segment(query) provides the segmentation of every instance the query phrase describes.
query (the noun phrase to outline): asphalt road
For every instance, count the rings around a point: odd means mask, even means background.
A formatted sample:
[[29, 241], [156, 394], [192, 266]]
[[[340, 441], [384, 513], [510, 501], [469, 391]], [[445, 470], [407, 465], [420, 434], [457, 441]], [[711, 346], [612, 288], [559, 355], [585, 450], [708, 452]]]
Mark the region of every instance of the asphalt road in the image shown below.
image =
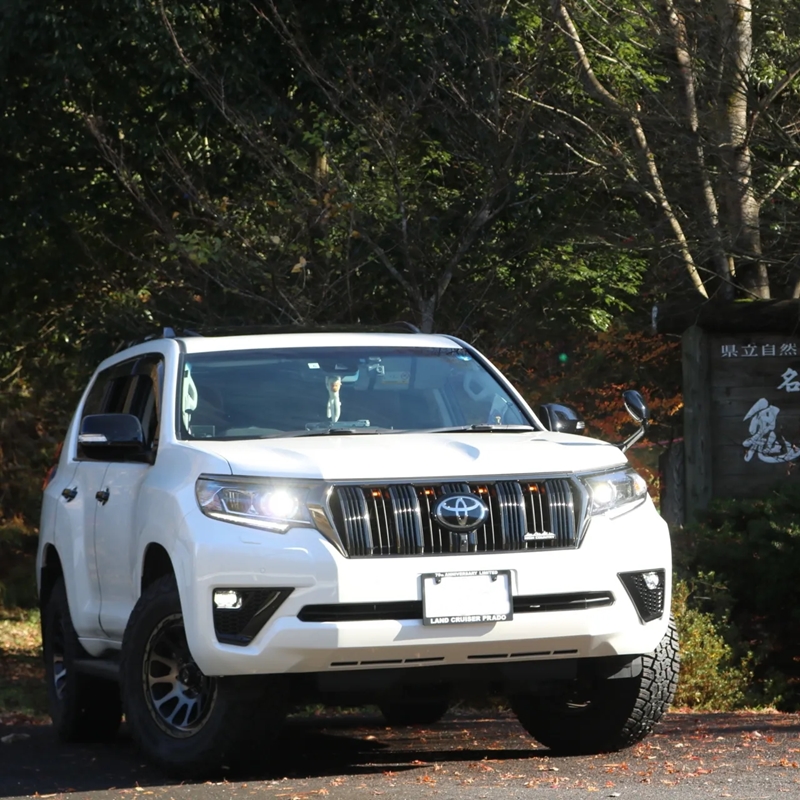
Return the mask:
[[575, 798], [617, 797], [650, 800], [721, 797], [748, 800], [800, 797], [800, 714], [669, 714], [648, 740], [622, 753], [587, 757], [553, 757], [529, 737], [511, 715], [451, 714], [434, 727], [387, 729], [379, 715], [291, 719], [279, 746], [271, 749], [255, 773], [226, 773], [221, 780], [197, 783], [178, 783], [145, 764], [123, 731], [115, 742], [97, 745], [62, 745], [47, 725], [0, 725], [0, 798], [33, 797], [105, 800], [140, 797], [144, 800], [244, 800], [251, 797], [290, 800], [382, 798], [386, 800], [428, 797], [444, 800], [472, 800], [531, 797], [533, 791], [557, 792]]

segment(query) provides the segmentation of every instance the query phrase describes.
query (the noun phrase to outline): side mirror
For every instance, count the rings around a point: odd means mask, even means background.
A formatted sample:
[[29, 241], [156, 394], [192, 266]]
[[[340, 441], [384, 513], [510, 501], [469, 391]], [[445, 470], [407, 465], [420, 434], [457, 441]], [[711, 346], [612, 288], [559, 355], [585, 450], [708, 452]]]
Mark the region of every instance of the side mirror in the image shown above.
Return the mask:
[[547, 429], [554, 432], [558, 432], [576, 434], [581, 434], [585, 432], [585, 422], [579, 413], [572, 407], [556, 403], [549, 403], [540, 406], [539, 413], [539, 417]]
[[637, 390], [627, 390], [623, 392], [623, 400], [626, 410], [635, 421], [641, 425], [646, 425], [649, 423], [650, 415], [649, 409], [642, 395]]
[[618, 445], [624, 452], [637, 441], [643, 437], [648, 427], [650, 419], [650, 413], [649, 408], [642, 395], [637, 390], [627, 390], [623, 392], [623, 400], [626, 410], [629, 414], [640, 426], [637, 431]]
[[99, 414], [83, 417], [78, 437], [78, 456], [95, 460], [110, 461], [139, 457], [147, 453], [146, 443], [140, 420], [133, 414]]

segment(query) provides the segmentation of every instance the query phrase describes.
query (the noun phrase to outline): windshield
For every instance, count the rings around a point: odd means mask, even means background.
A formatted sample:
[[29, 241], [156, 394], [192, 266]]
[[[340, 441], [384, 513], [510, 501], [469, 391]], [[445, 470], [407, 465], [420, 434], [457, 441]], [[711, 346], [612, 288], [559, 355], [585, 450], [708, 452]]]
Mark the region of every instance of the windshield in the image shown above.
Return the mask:
[[185, 357], [180, 395], [179, 436], [185, 439], [233, 439], [309, 435], [317, 433], [409, 431], [478, 425], [531, 425], [518, 405], [486, 370], [464, 348], [436, 349], [388, 347], [340, 347], [246, 351], [194, 354]]

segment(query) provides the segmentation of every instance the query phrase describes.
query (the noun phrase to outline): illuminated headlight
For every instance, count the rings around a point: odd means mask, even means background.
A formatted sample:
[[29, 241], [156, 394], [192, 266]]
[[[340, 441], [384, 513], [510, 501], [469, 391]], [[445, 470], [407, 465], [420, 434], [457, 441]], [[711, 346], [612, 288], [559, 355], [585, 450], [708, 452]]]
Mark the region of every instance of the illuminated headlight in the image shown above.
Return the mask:
[[602, 514], [607, 512], [620, 510], [620, 512], [629, 510], [643, 502], [647, 494], [647, 483], [634, 469], [624, 469], [616, 472], [584, 477], [590, 495], [589, 510], [591, 514]]
[[281, 533], [293, 526], [309, 526], [310, 519], [305, 503], [307, 488], [273, 482], [220, 477], [210, 478], [200, 477], [196, 483], [196, 496], [201, 511], [208, 516], [220, 520]]

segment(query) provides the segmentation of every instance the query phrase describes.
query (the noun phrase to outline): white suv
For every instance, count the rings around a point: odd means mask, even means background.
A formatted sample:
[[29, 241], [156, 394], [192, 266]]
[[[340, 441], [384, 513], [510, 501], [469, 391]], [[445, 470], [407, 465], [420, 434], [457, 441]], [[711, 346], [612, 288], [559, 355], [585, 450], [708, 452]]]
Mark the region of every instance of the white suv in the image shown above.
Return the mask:
[[37, 566], [48, 688], [54, 725], [62, 739], [109, 737], [124, 718], [138, 746], [158, 765], [184, 774], [208, 771], [246, 755], [266, 753], [292, 703], [377, 703], [390, 724], [433, 723], [461, 693], [505, 694], [523, 726], [539, 743], [564, 753], [616, 750], [642, 739], [667, 709], [676, 688], [679, 652], [670, 615], [671, 553], [668, 529], [622, 451], [647, 425], [647, 409], [637, 392], [626, 392], [626, 405], [641, 427], [628, 441], [616, 446], [576, 434], [584, 425], [568, 407], [551, 404], [534, 413], [508, 381], [475, 349], [454, 337], [406, 332], [325, 332], [223, 337], [167, 336], [130, 347], [103, 362], [83, 395], [44, 493]]

